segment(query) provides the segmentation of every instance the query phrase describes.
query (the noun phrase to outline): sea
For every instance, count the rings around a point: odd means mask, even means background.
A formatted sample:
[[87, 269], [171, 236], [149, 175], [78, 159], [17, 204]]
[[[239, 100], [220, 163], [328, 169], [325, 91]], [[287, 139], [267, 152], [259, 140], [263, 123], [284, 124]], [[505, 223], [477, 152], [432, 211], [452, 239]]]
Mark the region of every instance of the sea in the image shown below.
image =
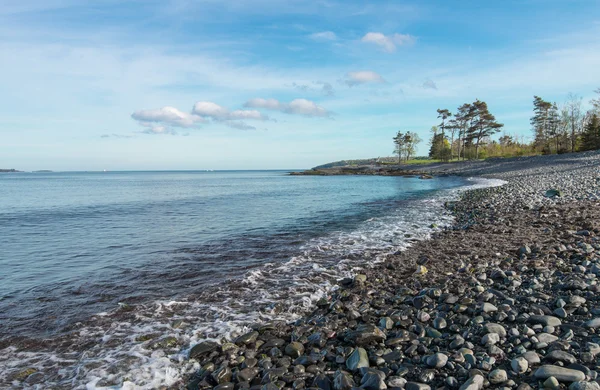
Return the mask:
[[499, 181], [448, 176], [425, 180], [415, 177], [357, 176], [291, 176], [288, 170], [261, 171], [52, 172], [0, 174], [0, 388], [117, 389], [148, 389], [177, 385], [198, 368], [198, 363], [186, 358], [191, 346], [205, 339], [220, 341], [246, 332], [254, 322], [293, 321], [310, 311], [318, 300], [337, 287], [337, 282], [377, 263], [452, 223], [452, 216], [444, 207], [444, 201], [455, 200], [464, 189], [500, 185]]

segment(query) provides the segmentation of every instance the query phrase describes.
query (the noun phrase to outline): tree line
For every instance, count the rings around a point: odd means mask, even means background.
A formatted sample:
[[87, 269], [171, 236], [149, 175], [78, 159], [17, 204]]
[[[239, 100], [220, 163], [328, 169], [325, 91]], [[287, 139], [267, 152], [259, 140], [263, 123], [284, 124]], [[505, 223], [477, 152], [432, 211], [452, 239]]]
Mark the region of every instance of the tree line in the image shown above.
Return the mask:
[[[538, 96], [534, 96], [533, 105], [534, 114], [530, 121], [534, 135], [531, 147], [534, 152], [545, 154], [552, 154], [600, 149], [600, 129], [599, 125], [600, 109], [600, 97], [590, 100], [592, 108], [586, 111], [583, 110], [581, 97], [570, 94], [566, 102], [559, 107], [555, 102], [551, 103]], [[594, 91], [600, 95], [600, 89]]]
[[498, 122], [495, 117], [490, 111], [486, 102], [477, 99], [471, 103], [466, 103], [458, 107], [455, 114], [451, 113], [448, 109], [437, 109], [438, 117], [441, 121], [440, 125], [432, 127], [431, 145], [429, 154], [431, 158], [447, 161], [454, 159], [478, 159], [482, 148], [490, 142], [490, 137], [498, 132], [504, 125]]
[[[560, 106], [545, 100], [537, 95], [533, 98], [533, 115], [530, 120], [533, 136], [532, 142], [525, 142], [524, 136], [502, 134], [498, 139], [491, 139], [494, 135], [500, 132], [504, 127], [489, 110], [487, 103], [478, 99], [471, 103], [466, 103], [458, 107], [454, 113], [447, 109], [437, 109], [437, 117], [441, 122], [431, 128], [429, 158], [444, 161], [527, 155], [562, 153], [600, 149], [600, 88], [595, 91], [599, 96], [590, 101], [591, 109], [584, 111], [582, 104], [582, 98], [569, 94], [568, 100]], [[417, 134], [409, 131], [405, 133], [399, 131], [394, 138], [395, 152], [399, 162], [403, 159], [408, 160], [415, 155], [415, 147], [421, 140]]]

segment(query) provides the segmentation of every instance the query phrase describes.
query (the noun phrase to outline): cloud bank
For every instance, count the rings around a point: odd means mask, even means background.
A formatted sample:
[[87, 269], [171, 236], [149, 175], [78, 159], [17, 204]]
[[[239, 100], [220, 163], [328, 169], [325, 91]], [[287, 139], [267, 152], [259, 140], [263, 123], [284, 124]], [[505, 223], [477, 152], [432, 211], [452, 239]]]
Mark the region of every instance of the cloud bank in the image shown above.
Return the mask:
[[408, 34], [401, 34], [385, 35], [381, 33], [377, 32], [368, 32], [360, 41], [367, 43], [374, 44], [378, 46], [384, 51], [390, 53], [395, 52], [398, 46], [400, 46], [414, 43], [415, 40], [414, 37]]
[[179, 133], [173, 128], [190, 128], [198, 126], [201, 123], [208, 123], [209, 121], [221, 123], [229, 127], [241, 130], [254, 130], [254, 127], [245, 123], [244, 120], [253, 120], [264, 121], [270, 119], [256, 110], [236, 110], [232, 111], [213, 102], [207, 101], [200, 101], [194, 104], [191, 114], [180, 111], [176, 108], [167, 106], [159, 109], [148, 109], [135, 111], [131, 116], [138, 124], [145, 128], [139, 133], [155, 135], [176, 135]]
[[369, 83], [384, 83], [386, 82], [381, 75], [375, 72], [371, 71], [358, 71], [352, 72], [347, 73], [345, 80], [342, 81], [351, 87], [357, 85]]
[[244, 106], [250, 108], [260, 108], [282, 112], [288, 114], [300, 115], [310, 117], [328, 117], [332, 114], [324, 108], [318, 105], [314, 102], [306, 99], [295, 99], [288, 103], [283, 102], [273, 99], [254, 98], [246, 102]]
[[337, 40], [337, 37], [335, 33], [330, 31], [323, 31], [325, 32], [320, 32], [314, 33], [309, 36], [311, 39], [325, 41], [333, 41]]
[[183, 112], [173, 107], [166, 106], [158, 109], [137, 110], [130, 116], [135, 120], [142, 123], [156, 123], [169, 126], [187, 128], [192, 127], [205, 120], [199, 116]]

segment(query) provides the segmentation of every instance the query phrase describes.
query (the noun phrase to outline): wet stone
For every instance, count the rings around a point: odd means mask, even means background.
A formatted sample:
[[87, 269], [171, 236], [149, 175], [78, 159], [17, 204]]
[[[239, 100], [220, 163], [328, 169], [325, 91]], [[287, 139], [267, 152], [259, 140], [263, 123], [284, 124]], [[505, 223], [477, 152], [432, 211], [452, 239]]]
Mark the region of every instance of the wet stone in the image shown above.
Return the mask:
[[213, 341], [206, 341], [195, 345], [190, 351], [189, 357], [192, 359], [196, 358], [214, 351], [219, 347], [219, 344]]
[[424, 383], [412, 382], [407, 382], [404, 388], [406, 390], [431, 390], [431, 387], [428, 385]]
[[431, 367], [440, 368], [441, 368], [445, 366], [448, 360], [448, 356], [442, 353], [435, 353], [437, 354], [432, 355], [427, 358], [427, 365]]
[[238, 337], [235, 341], [235, 344], [240, 345], [250, 344], [256, 342], [257, 339], [259, 335], [259, 333], [255, 331], [253, 331]]
[[298, 342], [292, 342], [286, 346], [285, 349], [285, 354], [293, 358], [297, 358], [303, 354], [304, 352], [304, 345]]
[[490, 383], [494, 384], [498, 384], [506, 382], [508, 379], [508, 375], [506, 371], [501, 369], [497, 369], [493, 371], [488, 375], [488, 379]]
[[570, 382], [581, 381], [585, 380], [585, 374], [581, 371], [569, 369], [562, 367], [551, 365], [544, 365], [537, 369], [534, 374], [535, 378], [540, 379], [546, 379], [551, 377], [555, 377], [558, 381], [565, 382]]
[[482, 375], [476, 374], [468, 379], [460, 388], [459, 390], [480, 390], [483, 388], [484, 382], [484, 378]]
[[541, 324], [545, 326], [560, 326], [562, 323], [560, 319], [556, 317], [547, 315], [534, 315], [530, 317], [529, 316], [528, 322], [530, 323], [537, 324]]
[[346, 365], [348, 369], [352, 371], [365, 367], [369, 367], [369, 361], [367, 353], [365, 349], [358, 347], [351, 354], [346, 361]]
[[335, 374], [335, 375], [333, 383], [333, 388], [336, 390], [349, 390], [355, 387], [356, 387], [356, 385], [351, 375], [347, 373], [339, 371]]
[[504, 338], [507, 334], [506, 329], [502, 325], [495, 323], [488, 323], [484, 325], [484, 329], [485, 333], [495, 333]]
[[386, 389], [387, 385], [385, 384], [384, 380], [386, 376], [382, 371], [372, 369], [368, 369], [366, 373], [363, 376], [361, 380], [361, 387], [368, 390], [379, 390]]
[[511, 367], [513, 371], [519, 374], [525, 373], [528, 369], [529, 365], [528, 361], [523, 357], [518, 357], [511, 360]]
[[600, 386], [597, 382], [593, 382], [577, 381], [579, 382], [574, 382], [570, 385], [568, 389], [571, 390], [600, 390]]
[[545, 360], [552, 362], [556, 362], [558, 361], [569, 364], [576, 363], [577, 359], [571, 354], [564, 351], [557, 350], [553, 350], [544, 357], [544, 361]]

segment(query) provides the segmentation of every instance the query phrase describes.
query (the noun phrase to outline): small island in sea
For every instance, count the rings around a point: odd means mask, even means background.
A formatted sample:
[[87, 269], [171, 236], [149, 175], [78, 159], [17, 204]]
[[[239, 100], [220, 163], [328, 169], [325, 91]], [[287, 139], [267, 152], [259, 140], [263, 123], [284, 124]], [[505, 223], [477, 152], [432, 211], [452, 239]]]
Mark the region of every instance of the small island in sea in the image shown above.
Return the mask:
[[22, 172], [24, 171], [20, 171], [15, 169], [0, 169], [0, 173], [15, 173]]

